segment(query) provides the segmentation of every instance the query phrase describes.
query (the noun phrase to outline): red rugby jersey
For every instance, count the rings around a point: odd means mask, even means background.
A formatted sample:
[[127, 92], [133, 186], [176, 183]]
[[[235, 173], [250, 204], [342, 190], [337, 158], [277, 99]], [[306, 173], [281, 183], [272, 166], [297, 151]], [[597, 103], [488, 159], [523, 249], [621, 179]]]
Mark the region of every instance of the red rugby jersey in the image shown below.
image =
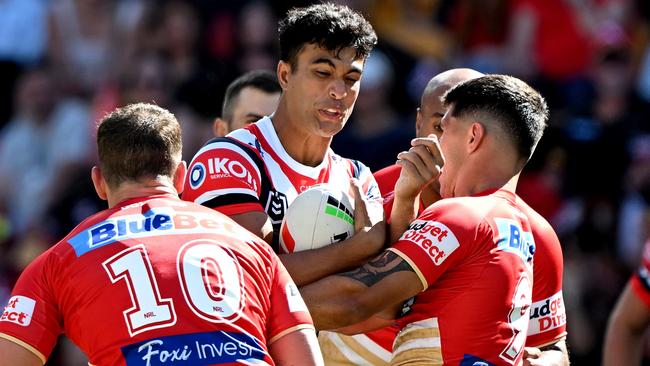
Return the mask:
[[630, 279], [631, 284], [634, 294], [650, 308], [650, 238], [644, 245], [642, 260], [637, 271]]
[[518, 365], [522, 358], [529, 321], [529, 311], [532, 301], [532, 262], [535, 245], [531, 229], [531, 220], [519, 204], [515, 194], [504, 190], [500, 190], [491, 194], [441, 200], [429, 207], [413, 222], [397, 243], [390, 248], [410, 264], [420, 278], [425, 291], [418, 295], [410, 313], [399, 319], [399, 323], [403, 326], [394, 343], [393, 363], [398, 364], [425, 356], [430, 364], [451, 364], [480, 362], [498, 365]]
[[[554, 342], [566, 335], [566, 315], [562, 291], [563, 257], [561, 245], [559, 240], [551, 225], [520, 198], [517, 195], [517, 202], [521, 208], [531, 219], [531, 228], [536, 248], [533, 271], [533, 293], [531, 311], [531, 317], [526, 345], [530, 347], [540, 347]], [[377, 171], [374, 175], [384, 200], [384, 207], [386, 218], [390, 217], [394, 193], [394, 187], [401, 171], [399, 165], [393, 165]], [[373, 332], [367, 335], [379, 345], [393, 344], [386, 339], [394, 329], [389, 328], [385, 330]]]
[[0, 320], [0, 336], [25, 346], [44, 361], [49, 356], [59, 334], [63, 332], [89, 357], [90, 363], [100, 365], [163, 365], [173, 361], [174, 365], [250, 364], [274, 364], [268, 353], [268, 345], [285, 334], [301, 328], [314, 328], [307, 309], [284, 267], [268, 245], [223, 215], [205, 207], [169, 196], [158, 196], [125, 201], [113, 208], [101, 212], [84, 221], [65, 238], [35, 260], [20, 277]]

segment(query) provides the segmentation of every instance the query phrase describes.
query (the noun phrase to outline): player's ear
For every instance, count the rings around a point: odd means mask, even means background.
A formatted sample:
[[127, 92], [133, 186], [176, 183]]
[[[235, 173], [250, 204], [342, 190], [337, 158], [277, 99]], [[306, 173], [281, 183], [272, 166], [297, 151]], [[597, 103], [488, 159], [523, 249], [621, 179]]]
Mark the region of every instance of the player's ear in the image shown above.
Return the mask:
[[98, 166], [93, 166], [91, 173], [91, 178], [96, 192], [99, 198], [103, 200], [107, 200], [107, 194], [106, 183], [103, 177], [101, 170]]
[[216, 137], [222, 137], [226, 135], [229, 131], [228, 130], [228, 125], [227, 121], [226, 121], [221, 118], [216, 118], [213, 123], [213, 132]]
[[478, 149], [484, 139], [486, 135], [486, 131], [484, 125], [478, 122], [473, 122], [468, 130], [467, 143], [468, 152], [471, 153]]
[[183, 190], [184, 186], [185, 179], [187, 171], [187, 166], [185, 161], [181, 160], [177, 167], [173, 177], [173, 181], [174, 187], [178, 193], [179, 194], [181, 194]]
[[278, 81], [283, 91], [286, 91], [288, 83], [288, 79], [289, 75], [291, 72], [291, 67], [290, 63], [282, 60], [281, 59], [278, 63], [277, 70], [277, 75]]

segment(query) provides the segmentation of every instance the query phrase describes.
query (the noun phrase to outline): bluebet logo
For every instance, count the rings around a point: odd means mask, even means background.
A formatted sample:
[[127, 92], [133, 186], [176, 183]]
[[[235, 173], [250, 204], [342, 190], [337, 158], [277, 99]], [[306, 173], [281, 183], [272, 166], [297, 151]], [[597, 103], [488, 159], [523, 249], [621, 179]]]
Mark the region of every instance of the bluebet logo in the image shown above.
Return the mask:
[[184, 366], [194, 365], [198, 366], [239, 362], [252, 364], [257, 363], [265, 364], [264, 360], [267, 353], [261, 342], [249, 334], [233, 332], [217, 331], [216, 332], [198, 333], [170, 336], [152, 339], [123, 347], [122, 352], [126, 360], [127, 366], [161, 366], [165, 365]]
[[520, 224], [514, 220], [505, 218], [495, 218], [494, 220], [497, 226], [499, 241], [497, 247], [501, 250], [515, 254], [520, 257], [523, 261], [527, 263], [531, 261], [535, 252], [536, 247], [531, 232], [523, 231]]
[[68, 240], [78, 257], [100, 247], [122, 240], [165, 235], [176, 235], [202, 233], [216, 233], [227, 234], [233, 226], [224, 221], [216, 221], [214, 215], [201, 212], [176, 212], [168, 208], [162, 209], [153, 209], [143, 214], [119, 216], [111, 217], [87, 229], [80, 232]]

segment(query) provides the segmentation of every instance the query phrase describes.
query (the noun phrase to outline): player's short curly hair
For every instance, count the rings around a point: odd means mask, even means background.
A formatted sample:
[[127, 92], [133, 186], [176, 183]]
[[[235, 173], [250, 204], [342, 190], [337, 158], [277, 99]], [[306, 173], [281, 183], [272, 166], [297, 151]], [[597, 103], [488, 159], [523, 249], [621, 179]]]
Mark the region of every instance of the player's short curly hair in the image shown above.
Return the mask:
[[447, 92], [443, 97], [443, 101], [446, 106], [453, 105], [452, 116], [457, 117], [472, 116], [484, 122], [491, 121], [498, 125], [511, 139], [521, 157], [529, 160], [546, 127], [549, 113], [547, 105], [543, 97], [535, 90], [524, 82], [514, 77], [503, 75], [487, 75], [475, 79], [469, 80], [459, 84]]
[[289, 10], [285, 18], [279, 22], [279, 37], [280, 59], [290, 63], [292, 69], [296, 67], [298, 53], [306, 44], [315, 44], [331, 51], [339, 51], [344, 48], [351, 47], [356, 51], [356, 57], [365, 59], [377, 43], [377, 37], [371, 24], [360, 14], [346, 6], [329, 3], [311, 5], [304, 8], [294, 8]]
[[100, 167], [104, 178], [110, 187], [116, 187], [123, 182], [162, 177], [172, 177], [181, 159], [182, 141], [180, 125], [174, 115], [165, 109], [152, 104], [138, 103], [119, 108], [105, 116], [99, 123], [97, 134], [97, 144]]

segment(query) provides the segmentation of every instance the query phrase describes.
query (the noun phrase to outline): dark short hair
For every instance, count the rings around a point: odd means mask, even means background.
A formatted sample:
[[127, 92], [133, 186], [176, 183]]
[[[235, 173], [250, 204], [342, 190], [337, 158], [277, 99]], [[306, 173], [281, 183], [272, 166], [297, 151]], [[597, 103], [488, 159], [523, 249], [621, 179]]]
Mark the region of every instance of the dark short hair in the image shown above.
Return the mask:
[[268, 70], [253, 70], [242, 75], [229, 84], [226, 90], [222, 106], [222, 118], [225, 120], [230, 122], [232, 118], [233, 107], [242, 90], [247, 87], [251, 87], [262, 91], [269, 94], [280, 93], [282, 90], [278, 82], [276, 74]]
[[535, 90], [524, 82], [514, 77], [502, 75], [488, 75], [463, 82], [446, 92], [442, 100], [447, 107], [453, 105], [452, 116], [461, 118], [470, 115], [487, 119], [481, 122], [493, 121], [510, 136], [520, 156], [528, 160], [542, 136], [548, 120], [548, 107], [543, 97]]
[[306, 44], [315, 44], [330, 51], [337, 52], [344, 48], [351, 47], [356, 50], [356, 58], [365, 59], [377, 43], [377, 37], [371, 24], [360, 14], [343, 5], [326, 3], [313, 5], [303, 8], [294, 8], [289, 10], [285, 18], [279, 22], [279, 37], [280, 59], [290, 63], [292, 68], [296, 68], [297, 55]]
[[181, 128], [175, 116], [167, 110], [152, 104], [138, 103], [119, 108], [108, 114], [100, 121], [97, 133], [97, 144], [100, 167], [104, 178], [110, 187], [116, 187], [126, 181], [137, 181], [142, 178], [155, 178], [161, 176], [172, 177], [181, 157], [182, 143]]

